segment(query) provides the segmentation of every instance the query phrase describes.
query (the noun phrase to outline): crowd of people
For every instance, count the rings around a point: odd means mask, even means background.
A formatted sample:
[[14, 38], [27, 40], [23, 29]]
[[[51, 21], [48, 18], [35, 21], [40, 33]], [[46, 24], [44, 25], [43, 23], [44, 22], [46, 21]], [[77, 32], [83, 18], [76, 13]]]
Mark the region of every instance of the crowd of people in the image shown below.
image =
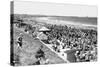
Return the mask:
[[48, 39], [47, 41], [52, 44], [53, 44], [53, 46], [54, 50], [59, 52], [64, 49], [68, 50], [66, 49], [73, 50], [77, 50], [75, 54], [75, 55], [77, 59], [76, 61], [79, 62], [92, 61], [96, 61], [97, 59], [97, 30], [91, 29], [85, 29], [72, 27], [55, 25], [51, 25], [51, 27], [49, 24], [48, 28], [52, 30], [51, 31], [46, 33], [47, 37], [48, 35]]

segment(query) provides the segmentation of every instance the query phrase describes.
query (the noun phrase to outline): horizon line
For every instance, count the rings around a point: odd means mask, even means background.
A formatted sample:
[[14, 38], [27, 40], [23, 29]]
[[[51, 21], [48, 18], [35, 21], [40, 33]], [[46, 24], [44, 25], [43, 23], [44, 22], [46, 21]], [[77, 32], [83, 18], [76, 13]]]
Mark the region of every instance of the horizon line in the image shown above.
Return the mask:
[[87, 18], [85, 17], [90, 18], [99, 18], [96, 16], [76, 16], [72, 15], [74, 16], [70, 15], [53, 15], [41, 14], [28, 14], [24, 13], [26, 14], [22, 13], [11, 13], [11, 15], [14, 14], [19, 15], [17, 14], [22, 15], [30, 15], [35, 16], [33, 15], [37, 16], [35, 15], [39, 16], [43, 16], [50, 17], [51, 16], [58, 17], [56, 16], [61, 17], [59, 16], [66, 17], [78, 17]]

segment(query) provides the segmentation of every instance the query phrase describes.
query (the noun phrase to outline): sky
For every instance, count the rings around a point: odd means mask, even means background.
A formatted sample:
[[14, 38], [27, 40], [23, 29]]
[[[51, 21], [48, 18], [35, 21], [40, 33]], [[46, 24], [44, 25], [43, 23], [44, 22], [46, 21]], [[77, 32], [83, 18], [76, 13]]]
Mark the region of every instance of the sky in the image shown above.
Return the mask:
[[49, 15], [64, 16], [71, 16], [86, 17], [97, 17], [97, 12], [98, 14], [97, 10], [98, 12], [97, 6], [93, 6], [93, 5], [90, 6], [88, 5], [89, 6], [85, 5], [69, 4], [65, 4], [53, 3], [39, 2], [24, 1], [14, 1], [14, 14], [25, 14], [40, 15]]

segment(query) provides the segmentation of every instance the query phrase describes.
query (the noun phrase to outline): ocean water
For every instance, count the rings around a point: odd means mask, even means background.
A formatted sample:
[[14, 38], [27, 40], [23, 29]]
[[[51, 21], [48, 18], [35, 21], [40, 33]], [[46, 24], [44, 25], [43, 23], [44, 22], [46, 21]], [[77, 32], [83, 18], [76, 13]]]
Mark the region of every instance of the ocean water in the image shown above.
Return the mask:
[[55, 17], [51, 19], [54, 19], [66, 21], [74, 22], [75, 23], [84, 24], [93, 25], [97, 25], [97, 17]]
[[63, 25], [69, 25], [67, 24], [71, 25], [70, 24], [72, 25], [85, 26], [97, 27], [97, 18], [95, 17], [66, 17], [56, 16], [58, 17], [52, 16], [53, 17], [50, 16], [48, 17], [41, 17], [37, 18], [37, 21], [44, 22], [48, 24], [52, 24]]

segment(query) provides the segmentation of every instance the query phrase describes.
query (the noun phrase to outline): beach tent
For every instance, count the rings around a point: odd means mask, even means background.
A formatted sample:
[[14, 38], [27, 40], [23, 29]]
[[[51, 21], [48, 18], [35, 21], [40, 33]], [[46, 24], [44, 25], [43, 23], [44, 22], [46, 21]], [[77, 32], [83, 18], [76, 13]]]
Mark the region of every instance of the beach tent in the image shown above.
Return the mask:
[[39, 30], [39, 32], [47, 31], [49, 31], [51, 30], [47, 28], [43, 26], [43, 28], [42, 26]]
[[38, 32], [37, 38], [39, 38], [41, 40], [47, 40], [47, 36], [42, 32], [40, 32], [39, 34]]

